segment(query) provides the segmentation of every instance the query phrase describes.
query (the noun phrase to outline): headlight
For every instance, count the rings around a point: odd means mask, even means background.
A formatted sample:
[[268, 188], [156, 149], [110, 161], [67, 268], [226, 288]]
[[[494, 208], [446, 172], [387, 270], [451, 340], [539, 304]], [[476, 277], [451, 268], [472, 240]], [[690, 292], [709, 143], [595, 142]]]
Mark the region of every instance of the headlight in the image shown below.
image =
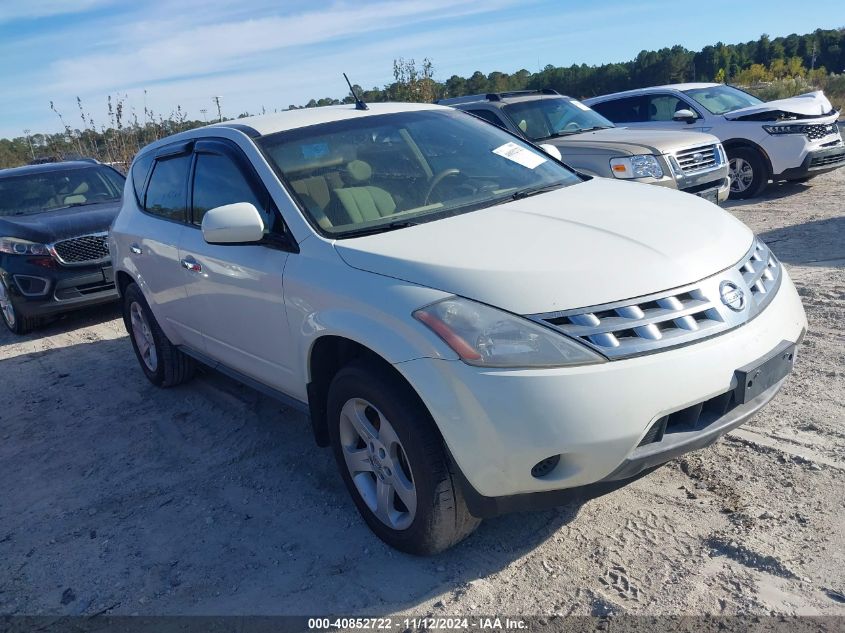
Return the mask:
[[52, 256], [46, 245], [32, 242], [16, 238], [8, 237], [0, 237], [0, 252], [19, 255]]
[[664, 172], [656, 158], [652, 155], [633, 155], [635, 156], [615, 158], [610, 160], [611, 171], [615, 177], [625, 179], [650, 177], [658, 179], [663, 177]]
[[803, 134], [805, 131], [805, 125], [762, 125], [763, 129], [768, 133], [772, 135], [797, 134]]
[[491, 307], [458, 297], [452, 297], [414, 311], [413, 316], [427, 326], [455, 351], [464, 362], [473, 366], [506, 368], [555, 367], [590, 364], [604, 362], [604, 358], [575, 341], [525, 319]]

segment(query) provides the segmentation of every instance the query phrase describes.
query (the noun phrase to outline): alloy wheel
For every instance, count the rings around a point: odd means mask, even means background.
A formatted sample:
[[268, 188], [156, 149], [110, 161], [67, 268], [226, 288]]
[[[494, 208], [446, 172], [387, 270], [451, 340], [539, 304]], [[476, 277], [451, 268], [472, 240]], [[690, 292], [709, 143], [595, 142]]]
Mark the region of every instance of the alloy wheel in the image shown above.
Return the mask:
[[754, 179], [754, 171], [752, 165], [744, 159], [739, 157], [736, 157], [729, 160], [729, 174], [731, 181], [730, 190], [734, 193], [741, 193], [746, 191], [751, 185]]
[[415, 518], [417, 505], [417, 493], [406, 452], [394, 428], [383, 414], [372, 403], [360, 398], [353, 398], [346, 402], [340, 411], [340, 439], [346, 466], [359, 494], [367, 506], [380, 521], [392, 529], [401, 530], [408, 528]]
[[151, 372], [155, 372], [158, 365], [157, 353], [153, 336], [142, 307], [139, 303], [133, 302], [130, 307], [130, 314], [133, 338], [136, 344], [142, 361]]
[[11, 298], [5, 285], [1, 280], [0, 282], [0, 313], [2, 313], [4, 319], [10, 328], [14, 328], [16, 321], [16, 316], [14, 307]]

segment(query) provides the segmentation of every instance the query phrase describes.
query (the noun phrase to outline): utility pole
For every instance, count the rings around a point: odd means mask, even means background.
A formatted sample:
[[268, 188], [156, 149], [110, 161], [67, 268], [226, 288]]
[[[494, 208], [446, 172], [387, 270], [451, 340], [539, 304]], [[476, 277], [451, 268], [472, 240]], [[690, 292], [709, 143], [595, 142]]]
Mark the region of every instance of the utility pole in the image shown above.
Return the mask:
[[207, 108], [201, 108], [200, 111], [203, 116], [205, 122], [207, 123]]
[[31, 131], [30, 129], [24, 129], [23, 131], [27, 139], [31, 153], [31, 156], [34, 161], [35, 158], [34, 149], [32, 143], [30, 135]]
[[813, 45], [811, 61], [811, 71], [814, 70], [815, 63], [816, 59], [816, 42], [814, 39]]
[[213, 99], [216, 105], [218, 114], [218, 121], [221, 122], [223, 121], [221, 108], [220, 101], [221, 100], [221, 96], [214, 96]]

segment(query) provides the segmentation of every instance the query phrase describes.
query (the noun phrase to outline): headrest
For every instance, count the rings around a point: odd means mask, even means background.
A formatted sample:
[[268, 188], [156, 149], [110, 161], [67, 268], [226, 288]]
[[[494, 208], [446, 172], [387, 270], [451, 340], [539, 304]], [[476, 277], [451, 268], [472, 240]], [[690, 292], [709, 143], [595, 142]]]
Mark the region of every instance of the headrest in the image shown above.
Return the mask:
[[372, 175], [372, 167], [367, 163], [360, 160], [353, 160], [347, 164], [347, 171], [352, 179], [358, 182], [363, 182], [369, 180]]
[[73, 191], [74, 194], [83, 194], [87, 192], [88, 192], [89, 188], [88, 182], [86, 181], [82, 181]]

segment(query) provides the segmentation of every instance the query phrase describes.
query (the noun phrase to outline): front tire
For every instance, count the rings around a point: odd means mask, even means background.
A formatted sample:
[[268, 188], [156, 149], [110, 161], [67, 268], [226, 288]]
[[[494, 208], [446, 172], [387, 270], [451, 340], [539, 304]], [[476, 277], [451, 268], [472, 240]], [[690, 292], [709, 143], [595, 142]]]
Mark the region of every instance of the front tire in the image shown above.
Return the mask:
[[442, 439], [428, 411], [410, 387], [399, 377], [377, 363], [358, 360], [340, 370], [330, 385], [328, 397], [329, 432], [334, 454], [343, 479], [360, 513], [372, 531], [387, 544], [399, 550], [416, 555], [430, 555], [443, 551], [456, 544], [473, 532], [481, 521], [470, 515], [459, 486], [452, 474]]
[[729, 174], [731, 180], [730, 199], [746, 199], [755, 197], [761, 193], [768, 183], [769, 174], [764, 160], [758, 151], [747, 147], [739, 147], [728, 150]]
[[123, 312], [124, 323], [140, 366], [148, 379], [157, 386], [170, 387], [178, 385], [191, 379], [195, 372], [195, 362], [170, 342], [156, 321], [139, 287], [134, 282], [125, 289]]
[[17, 335], [25, 335], [42, 324], [41, 319], [36, 317], [27, 317], [21, 314], [14, 304], [12, 297], [11, 292], [4, 281], [0, 278], [0, 315], [6, 327], [13, 333]]

